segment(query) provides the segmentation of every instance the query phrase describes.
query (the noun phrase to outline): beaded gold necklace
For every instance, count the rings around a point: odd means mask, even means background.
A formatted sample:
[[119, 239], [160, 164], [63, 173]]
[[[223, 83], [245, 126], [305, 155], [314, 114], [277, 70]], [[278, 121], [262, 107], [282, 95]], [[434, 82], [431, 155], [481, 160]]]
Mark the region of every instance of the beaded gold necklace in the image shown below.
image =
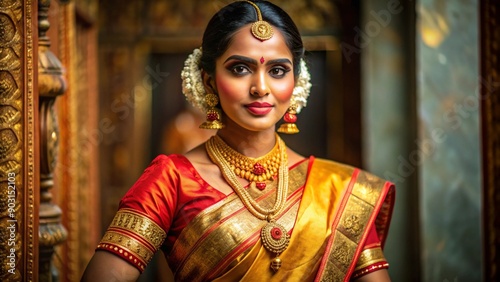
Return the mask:
[[[286, 229], [281, 225], [275, 222], [274, 218], [282, 212], [285, 205], [288, 192], [288, 163], [286, 151], [286, 147], [280, 137], [276, 135], [276, 143], [275, 147], [279, 153], [278, 174], [278, 183], [276, 199], [274, 206], [270, 209], [261, 207], [258, 202], [254, 200], [246, 189], [241, 185], [235, 172], [234, 165], [224, 156], [224, 152], [229, 152], [233, 156], [241, 156], [245, 158], [252, 159], [238, 153], [228, 146], [219, 136], [215, 135], [206, 142], [206, 149], [208, 154], [211, 159], [220, 169], [224, 178], [233, 189], [250, 213], [261, 220], [266, 220], [267, 224], [261, 229], [261, 237], [263, 245], [267, 250], [276, 254], [276, 256], [271, 263], [271, 268], [276, 272], [281, 266], [282, 262], [279, 256], [288, 246], [290, 239]], [[242, 161], [235, 157], [235, 161]], [[274, 148], [271, 153], [275, 150]]]
[[262, 157], [256, 158], [247, 157], [239, 153], [226, 144], [217, 134], [215, 137], [217, 139], [214, 144], [221, 153], [223, 158], [229, 163], [232, 171], [238, 176], [249, 181], [251, 186], [263, 190], [267, 187], [265, 181], [270, 180], [277, 174], [280, 164], [280, 150], [277, 142], [271, 151]]

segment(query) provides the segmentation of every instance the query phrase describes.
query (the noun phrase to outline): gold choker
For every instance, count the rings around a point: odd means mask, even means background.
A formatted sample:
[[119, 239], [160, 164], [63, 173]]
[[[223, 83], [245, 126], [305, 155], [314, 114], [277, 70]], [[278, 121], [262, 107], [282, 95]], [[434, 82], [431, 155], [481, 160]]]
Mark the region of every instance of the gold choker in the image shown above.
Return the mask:
[[221, 153], [223, 158], [229, 163], [232, 171], [238, 176], [249, 181], [251, 186], [263, 190], [267, 187], [265, 181], [270, 180], [277, 175], [281, 160], [281, 156], [278, 139], [274, 147], [270, 152], [263, 156], [258, 158], [253, 158], [245, 156], [239, 153], [226, 144], [217, 134], [214, 138], [214, 144]]
[[[211, 160], [219, 167], [224, 178], [233, 189], [250, 213], [256, 217], [267, 222], [261, 230], [261, 238], [264, 248], [269, 251], [277, 255], [271, 262], [271, 268], [276, 272], [281, 266], [282, 262], [279, 256], [288, 246], [290, 238], [285, 228], [274, 220], [284, 209], [288, 192], [288, 163], [285, 144], [277, 134], [276, 137], [276, 144], [272, 151], [261, 158], [255, 159], [244, 156], [238, 153], [231, 148], [219, 137], [215, 135], [206, 142], [206, 150]], [[276, 193], [276, 200], [274, 206], [270, 209], [261, 207], [252, 197], [239, 181], [238, 177], [235, 172], [236, 168], [228, 159], [227, 155], [231, 155], [231, 159], [236, 163], [239, 162], [243, 168], [244, 160], [261, 160], [265, 158], [270, 160], [277, 159], [278, 169], [278, 183]], [[239, 156], [245, 157], [242, 159], [238, 159]]]

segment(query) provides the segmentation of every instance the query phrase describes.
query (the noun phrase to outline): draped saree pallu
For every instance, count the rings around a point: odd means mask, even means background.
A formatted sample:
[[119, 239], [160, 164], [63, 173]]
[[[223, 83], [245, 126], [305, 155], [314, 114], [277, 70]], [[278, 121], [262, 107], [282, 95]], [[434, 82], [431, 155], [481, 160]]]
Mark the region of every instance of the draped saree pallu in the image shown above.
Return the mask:
[[[355, 278], [368, 273], [388, 266], [383, 255], [382, 250], [387, 234], [395, 199], [394, 185], [370, 174], [356, 169], [348, 186], [337, 208], [336, 216], [332, 225], [332, 233], [330, 237], [315, 281], [347, 281], [351, 278]], [[369, 226], [374, 226], [380, 242], [373, 248], [363, 248], [369, 234]]]
[[[176, 281], [345, 281], [388, 266], [383, 254], [382, 249], [386, 236], [394, 202], [394, 188], [391, 184], [360, 170], [330, 161], [310, 157], [292, 167], [289, 173], [289, 189], [285, 209], [274, 219], [285, 228], [290, 236], [289, 246], [280, 256], [283, 265], [277, 272], [271, 271], [270, 264], [275, 255], [265, 249], [260, 238], [260, 232], [267, 222], [252, 215], [234, 193], [220, 199], [205, 207], [199, 212], [186, 220], [186, 224], [174, 240], [163, 241], [169, 231], [158, 227], [161, 225], [130, 209], [120, 209], [98, 248], [112, 252], [127, 260], [142, 271], [152, 254], [162, 246]], [[276, 180], [263, 191], [254, 188], [250, 193], [264, 207], [270, 207], [274, 204], [276, 195]]]

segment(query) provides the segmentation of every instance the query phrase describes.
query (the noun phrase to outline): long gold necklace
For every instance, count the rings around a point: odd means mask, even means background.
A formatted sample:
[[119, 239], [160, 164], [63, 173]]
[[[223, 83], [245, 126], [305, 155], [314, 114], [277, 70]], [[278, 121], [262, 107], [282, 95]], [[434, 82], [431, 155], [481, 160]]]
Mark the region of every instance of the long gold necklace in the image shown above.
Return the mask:
[[[275, 222], [274, 218], [281, 213], [285, 205], [288, 191], [288, 163], [286, 151], [286, 147], [280, 137], [276, 135], [276, 143], [275, 148], [277, 147], [279, 152], [278, 183], [275, 205], [270, 209], [264, 208], [256, 201], [251, 196], [239, 181], [234, 168], [231, 164], [224, 156], [224, 152], [229, 152], [233, 156], [242, 156], [241, 160], [247, 158], [228, 146], [221, 138], [216, 135], [210, 138], [206, 143], [206, 149], [210, 158], [220, 169], [224, 178], [229, 184], [252, 215], [262, 220], [266, 220], [267, 224], [261, 229], [261, 239], [264, 247], [269, 251], [277, 255], [271, 262], [271, 267], [275, 272], [280, 268], [282, 262], [279, 256], [288, 246], [290, 239], [286, 229], [281, 225]], [[227, 147], [232, 151], [227, 151]]]

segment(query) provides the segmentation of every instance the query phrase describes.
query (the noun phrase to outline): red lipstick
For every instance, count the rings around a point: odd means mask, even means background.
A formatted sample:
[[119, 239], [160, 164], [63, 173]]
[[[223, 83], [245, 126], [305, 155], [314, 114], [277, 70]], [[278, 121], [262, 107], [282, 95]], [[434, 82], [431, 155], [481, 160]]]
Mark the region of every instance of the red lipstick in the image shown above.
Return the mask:
[[245, 106], [252, 114], [257, 115], [265, 115], [270, 112], [273, 108], [273, 105], [265, 102], [254, 102], [246, 105]]

